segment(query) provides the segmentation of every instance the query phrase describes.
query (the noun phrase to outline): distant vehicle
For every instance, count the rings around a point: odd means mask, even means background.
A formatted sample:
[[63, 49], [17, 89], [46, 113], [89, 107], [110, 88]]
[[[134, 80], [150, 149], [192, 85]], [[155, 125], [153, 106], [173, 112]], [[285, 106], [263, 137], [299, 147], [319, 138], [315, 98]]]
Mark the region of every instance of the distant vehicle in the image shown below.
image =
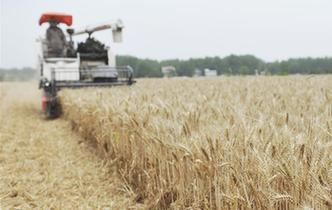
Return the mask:
[[194, 75], [192, 76], [197, 77], [203, 76], [203, 74], [202, 70], [201, 70], [197, 68], [194, 70]]
[[[88, 27], [78, 30], [71, 28], [67, 28], [67, 36], [57, 25], [61, 23], [72, 26], [72, 16], [67, 14], [55, 13], [45, 13], [40, 16], [39, 25], [46, 23], [50, 25], [46, 33], [46, 37], [37, 40], [38, 46], [38, 66], [40, 74], [40, 87], [44, 92], [42, 100], [42, 108], [47, 117], [57, 117], [60, 113], [60, 108], [57, 97], [57, 91], [63, 88], [92, 87], [100, 87], [120, 85], [130, 85], [134, 83], [133, 74], [133, 70], [130, 66], [120, 67], [116, 66], [115, 56], [109, 48], [91, 36], [94, 32], [104, 30], [111, 29], [113, 36], [113, 42], [122, 42], [122, 31], [124, 26], [121, 20], [110, 23], [103, 24], [92, 27]], [[89, 34], [85, 42], [78, 43], [76, 48], [71, 37], [83, 34]]]
[[177, 69], [173, 66], [164, 66], [161, 68], [162, 74], [163, 72], [164, 77], [173, 77], [177, 75], [176, 70]]
[[217, 76], [217, 70], [204, 69], [204, 75], [209, 77], [216, 76]]

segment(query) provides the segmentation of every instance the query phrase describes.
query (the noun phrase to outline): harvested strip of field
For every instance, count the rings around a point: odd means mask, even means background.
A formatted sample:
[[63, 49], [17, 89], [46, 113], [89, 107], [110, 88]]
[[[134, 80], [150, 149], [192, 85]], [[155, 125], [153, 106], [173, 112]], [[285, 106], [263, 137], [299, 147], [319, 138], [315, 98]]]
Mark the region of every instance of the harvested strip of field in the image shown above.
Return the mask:
[[298, 208], [331, 209], [332, 205], [332, 76], [292, 76], [288, 77], [226, 77], [206, 79], [173, 79], [141, 80], [133, 87], [119, 87], [108, 89], [89, 89], [61, 92], [65, 117], [71, 121], [73, 127], [86, 139], [96, 144], [99, 152], [104, 155], [117, 170], [128, 189], [138, 195], [137, 201], [146, 203], [151, 208], [167, 208], [182, 209], [186, 207], [214, 209], [294, 209]]
[[51, 121], [43, 119], [40, 110], [40, 94], [36, 84], [6, 83], [0, 85], [0, 152], [0, 209], [127, 209], [135, 204], [129, 196], [122, 192], [122, 187], [106, 163], [100, 160], [79, 137], [72, 133], [69, 124], [61, 119]]

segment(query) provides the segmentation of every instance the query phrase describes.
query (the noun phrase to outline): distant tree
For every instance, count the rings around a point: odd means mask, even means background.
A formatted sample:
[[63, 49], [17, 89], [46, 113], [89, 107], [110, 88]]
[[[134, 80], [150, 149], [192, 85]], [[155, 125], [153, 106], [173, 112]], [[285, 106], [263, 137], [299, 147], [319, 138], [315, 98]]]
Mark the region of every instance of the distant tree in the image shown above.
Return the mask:
[[25, 68], [21, 69], [0, 69], [0, 76], [2, 81], [24, 81], [31, 80], [36, 78], [36, 72], [34, 69], [28, 68]]
[[332, 73], [332, 58], [317, 58], [315, 59], [311, 58], [291, 59], [285, 61], [265, 62], [262, 60], [251, 55], [231, 55], [223, 58], [217, 57], [193, 58], [186, 60], [175, 59], [160, 61], [149, 59], [142, 59], [131, 56], [117, 56], [117, 63], [119, 66], [130, 65], [134, 70], [135, 77], [162, 77], [161, 68], [163, 66], [175, 66], [178, 76], [193, 76], [196, 69], [204, 70], [205, 68], [217, 70], [218, 74], [233, 74], [254, 75], [257, 71], [258, 73], [263, 72], [267, 75], [272, 74], [283, 75], [300, 73], [298, 74], [321, 74]]

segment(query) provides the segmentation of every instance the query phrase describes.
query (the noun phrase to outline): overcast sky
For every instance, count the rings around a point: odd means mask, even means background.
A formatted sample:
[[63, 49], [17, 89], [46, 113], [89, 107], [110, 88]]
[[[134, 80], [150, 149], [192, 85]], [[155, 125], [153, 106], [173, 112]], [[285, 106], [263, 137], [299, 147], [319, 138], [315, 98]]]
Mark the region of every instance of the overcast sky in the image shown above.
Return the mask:
[[[145, 58], [162, 59], [180, 58], [185, 59], [193, 57], [218, 56], [222, 57], [232, 54], [252, 54], [268, 61], [280, 60], [292, 57], [304, 57], [311, 56], [315, 57], [332, 56], [332, 0], [326, 0], [174, 0], [69, 0], [0, 0], [0, 48], [0, 68], [35, 66], [35, 38], [44, 35], [47, 25], [39, 26], [38, 21], [41, 14], [49, 11], [69, 13], [73, 15], [73, 26], [82, 26], [119, 18], [125, 23], [124, 42], [120, 44], [111, 43], [111, 31], [95, 33], [94, 36], [110, 44], [117, 54], [127, 54]], [[82, 35], [79, 40], [86, 39]]]

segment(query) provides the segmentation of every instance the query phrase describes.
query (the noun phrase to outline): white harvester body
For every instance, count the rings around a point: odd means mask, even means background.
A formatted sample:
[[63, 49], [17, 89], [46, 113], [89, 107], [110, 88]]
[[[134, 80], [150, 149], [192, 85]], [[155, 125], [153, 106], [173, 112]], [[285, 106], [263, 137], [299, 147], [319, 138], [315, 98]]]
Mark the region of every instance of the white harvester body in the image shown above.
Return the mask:
[[[77, 53], [75, 57], [49, 57], [48, 55], [47, 40], [44, 38], [40, 38], [37, 40], [38, 46], [38, 68], [40, 69], [41, 75], [44, 79], [51, 81], [53, 78], [56, 81], [80, 81], [84, 78], [94, 78], [94, 76], [101, 76], [114, 79], [118, 77], [118, 73], [116, 70], [116, 56], [108, 46], [107, 49], [107, 55], [108, 61], [106, 65], [104, 61], [96, 60], [86, 60], [80, 59], [80, 53]], [[122, 34], [123, 24], [121, 20], [117, 20], [116, 22], [112, 23], [103, 24], [95, 26], [89, 26], [78, 30], [73, 33], [72, 36], [75, 36], [88, 33], [89, 34], [94, 32], [108, 29], [112, 29], [113, 41], [118, 43], [122, 41]], [[106, 72], [100, 72], [100, 70], [108, 71]], [[105, 68], [106, 66], [111, 68]]]
[[[39, 24], [49, 23], [45, 38], [40, 38], [37, 40], [38, 64], [37, 68], [40, 70], [40, 86], [44, 91], [42, 102], [43, 111], [49, 117], [55, 117], [59, 115], [59, 104], [57, 98], [57, 91], [63, 88], [98, 87], [105, 87], [121, 85], [130, 85], [134, 83], [133, 76], [133, 70], [130, 66], [118, 67], [116, 64], [116, 59], [115, 55], [110, 48], [106, 46], [91, 36], [93, 32], [104, 30], [111, 29], [113, 36], [113, 42], [122, 42], [122, 30], [124, 27], [122, 21], [118, 20], [114, 22], [93, 26], [89, 26], [82, 29], [76, 30], [72, 28], [67, 28], [67, 36], [57, 25], [61, 22], [71, 27], [72, 21], [72, 15], [56, 13], [45, 13], [40, 17]], [[83, 42], [77, 43], [76, 46], [72, 40], [73, 36], [88, 34], [88, 38]]]

